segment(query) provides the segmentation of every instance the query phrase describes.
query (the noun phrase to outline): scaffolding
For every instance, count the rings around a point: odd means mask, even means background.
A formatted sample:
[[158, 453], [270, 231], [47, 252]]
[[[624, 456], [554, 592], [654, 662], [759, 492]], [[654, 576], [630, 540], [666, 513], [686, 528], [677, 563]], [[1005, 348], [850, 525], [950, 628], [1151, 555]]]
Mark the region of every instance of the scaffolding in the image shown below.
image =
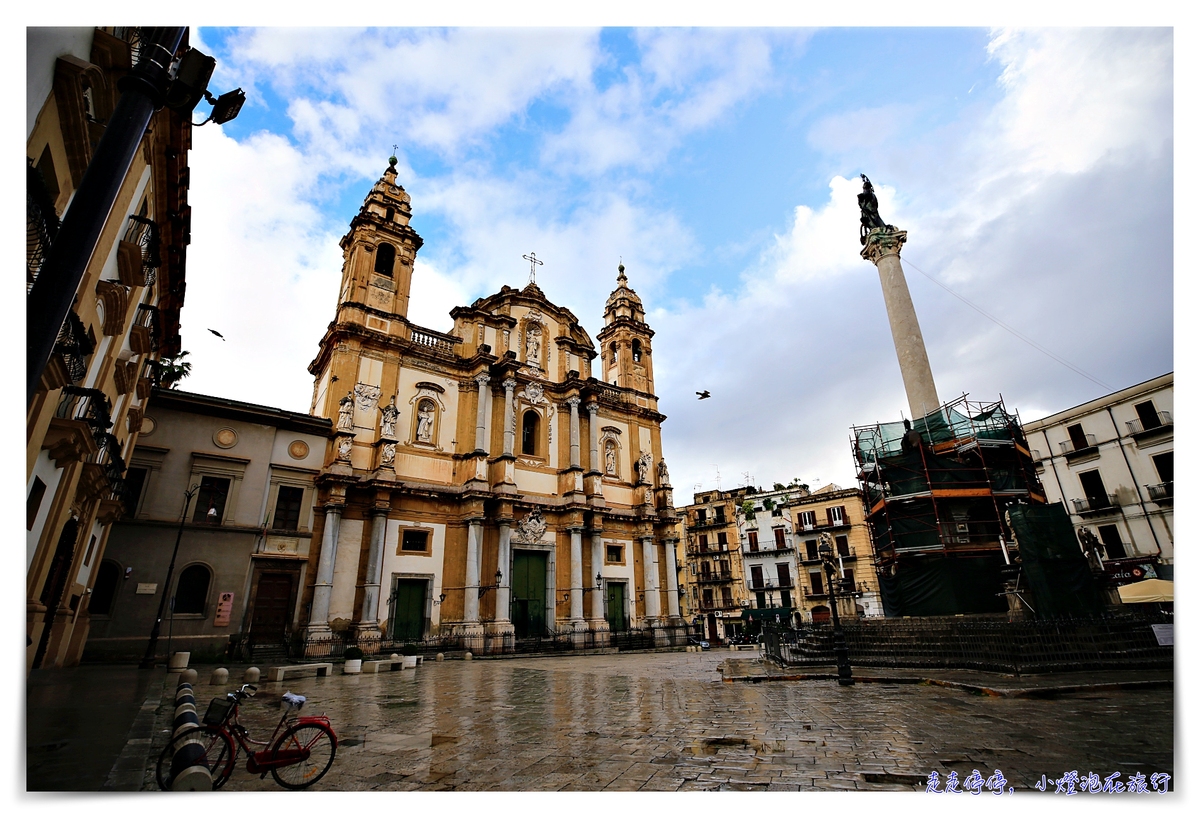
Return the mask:
[[938, 615], [1006, 610], [1002, 571], [1011, 561], [1009, 550], [1013, 538], [1004, 520], [1004, 511], [1013, 504], [1044, 504], [1046, 499], [1016, 413], [1007, 413], [1002, 399], [991, 403], [970, 401], [965, 394], [910, 424], [920, 441], [901, 422], [852, 427], [852, 446], [868, 514], [874, 560], [887, 616]]

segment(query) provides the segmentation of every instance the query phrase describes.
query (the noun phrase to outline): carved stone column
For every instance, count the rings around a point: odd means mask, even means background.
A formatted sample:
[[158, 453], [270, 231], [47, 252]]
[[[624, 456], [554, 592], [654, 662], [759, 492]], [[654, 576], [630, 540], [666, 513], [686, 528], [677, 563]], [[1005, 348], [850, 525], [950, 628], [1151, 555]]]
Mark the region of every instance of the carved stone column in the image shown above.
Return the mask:
[[[600, 587], [595, 589], [592, 596], [591, 617], [593, 630], [597, 630], [601, 622], [607, 630], [607, 624], [605, 618], [603, 586], [602, 582]], [[603, 544], [603, 533], [601, 529], [593, 529], [591, 539], [591, 547], [592, 565], [597, 574], [602, 574], [602, 567], [604, 563]], [[595, 577], [589, 577], [589, 584], [595, 587]]]
[[478, 401], [476, 423], [475, 452], [486, 452], [488, 448], [486, 435], [487, 407], [490, 395], [489, 385], [491, 377], [486, 373], [481, 373], [474, 378], [478, 386]]
[[496, 591], [496, 610], [495, 621], [500, 622], [510, 622], [511, 566], [511, 524], [506, 520], [502, 520], [499, 525], [499, 542], [497, 560], [497, 570], [501, 572], [501, 578]]
[[571, 553], [570, 576], [570, 617], [573, 630], [581, 631], [586, 629], [583, 617], [583, 582], [582, 559], [582, 529], [578, 527], [571, 527], [570, 532]]
[[643, 555], [643, 570], [644, 608], [648, 626], [653, 626], [661, 615], [659, 602], [657, 568], [656, 549], [653, 537], [642, 537]]
[[367, 569], [365, 579], [363, 601], [356, 630], [359, 639], [368, 638], [379, 638], [381, 634], [378, 627], [378, 613], [383, 556], [389, 509], [376, 507], [371, 512], [371, 530]]
[[676, 552], [676, 541], [668, 538], [664, 540], [666, 558], [667, 612], [669, 617], [676, 618], [680, 617]]
[[307, 632], [310, 636], [329, 633], [328, 620], [341, 516], [343, 509], [343, 505], [327, 504], [325, 508], [325, 520], [316, 577], [314, 585], [314, 594]]
[[514, 392], [516, 381], [512, 378], [507, 378], [501, 383], [505, 390], [504, 419], [504, 456], [513, 457], [515, 440], [514, 417], [515, 413]]
[[471, 624], [479, 622], [479, 615], [480, 556], [482, 548], [482, 530], [483, 520], [476, 518], [468, 521], [468, 533], [466, 555], [464, 599], [464, 623]]
[[570, 466], [573, 468], [580, 468], [580, 435], [579, 410], [580, 398], [577, 396], [571, 396], [566, 401], [570, 408]]
[[922, 335], [900, 261], [900, 251], [907, 238], [907, 231], [878, 228], [868, 233], [861, 256], [875, 264], [879, 274], [891, 330], [911, 413], [914, 419], [922, 417], [940, 406]]

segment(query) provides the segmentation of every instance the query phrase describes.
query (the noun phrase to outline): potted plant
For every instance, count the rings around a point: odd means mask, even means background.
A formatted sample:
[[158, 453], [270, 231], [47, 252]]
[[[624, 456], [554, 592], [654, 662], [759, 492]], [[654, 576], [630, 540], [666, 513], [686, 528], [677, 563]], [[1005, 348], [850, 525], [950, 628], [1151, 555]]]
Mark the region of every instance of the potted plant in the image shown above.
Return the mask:
[[346, 674], [357, 674], [361, 672], [361, 668], [363, 656], [363, 651], [356, 646], [347, 647], [344, 653], [345, 664], [343, 671]]
[[404, 668], [415, 668], [417, 665], [418, 650], [416, 645], [411, 643], [403, 645], [400, 652], [404, 658]]

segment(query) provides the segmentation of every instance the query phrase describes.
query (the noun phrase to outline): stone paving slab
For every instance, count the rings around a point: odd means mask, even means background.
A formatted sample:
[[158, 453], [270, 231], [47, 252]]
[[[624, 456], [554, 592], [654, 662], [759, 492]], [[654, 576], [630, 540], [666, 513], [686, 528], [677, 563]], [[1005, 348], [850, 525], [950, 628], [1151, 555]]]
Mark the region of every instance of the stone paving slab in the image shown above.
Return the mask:
[[[770, 684], [724, 683], [720, 665], [731, 653], [717, 652], [527, 658], [484, 662], [427, 662], [416, 672], [304, 678], [260, 685], [259, 694], [243, 708], [243, 722], [257, 738], [269, 735], [278, 719], [280, 697], [287, 689], [309, 697], [304, 713], [327, 713], [342, 742], [332, 769], [314, 790], [469, 791], [920, 790], [929, 771], [957, 771], [961, 780], [977, 768], [985, 778], [1000, 768], [1013, 787], [1027, 790], [1044, 774], [1052, 778], [1074, 769], [1108, 775], [1115, 771], [1173, 774], [1173, 689], [1083, 689], [1051, 699], [977, 695], [958, 688], [908, 683], [875, 683], [843, 688], [828, 679], [772, 680]], [[153, 762], [164, 742], [172, 702], [162, 694], [154, 736], [140, 737], [131, 729], [124, 749], [126, 774], [137, 768], [137, 754], [149, 771], [141, 788], [153, 789]], [[279, 791], [274, 781], [245, 773], [243, 757], [227, 789]], [[237, 686], [208, 687], [210, 668], [200, 667], [197, 706]], [[240, 680], [244, 666], [230, 666], [232, 680]], [[115, 789], [134, 789], [127, 777]], [[172, 675], [160, 684], [173, 693]], [[143, 731], [148, 715], [139, 709]]]

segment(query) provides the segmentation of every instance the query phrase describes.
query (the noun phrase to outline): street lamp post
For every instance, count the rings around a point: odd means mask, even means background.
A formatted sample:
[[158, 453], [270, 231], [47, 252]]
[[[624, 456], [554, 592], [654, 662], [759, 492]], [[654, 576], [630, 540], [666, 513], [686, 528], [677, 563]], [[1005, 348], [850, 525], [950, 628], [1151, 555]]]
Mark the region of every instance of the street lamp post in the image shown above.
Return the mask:
[[194, 485], [185, 492], [185, 505], [181, 519], [174, 548], [163, 587], [155, 622], [152, 628], [146, 652], [138, 667], [144, 669], [154, 668], [156, 650], [161, 627], [161, 623], [178, 551], [180, 544], [189, 506], [199, 489], [198, 485]]
[[827, 538], [823, 538], [818, 550], [819, 554], [824, 566], [829, 586], [829, 601], [833, 622], [833, 636], [838, 675], [838, 684], [844, 686], [849, 686], [854, 684], [848, 657], [848, 653], [844, 633], [841, 628], [836, 599], [835, 584], [839, 580], [835, 580], [832, 556], [832, 549]]

